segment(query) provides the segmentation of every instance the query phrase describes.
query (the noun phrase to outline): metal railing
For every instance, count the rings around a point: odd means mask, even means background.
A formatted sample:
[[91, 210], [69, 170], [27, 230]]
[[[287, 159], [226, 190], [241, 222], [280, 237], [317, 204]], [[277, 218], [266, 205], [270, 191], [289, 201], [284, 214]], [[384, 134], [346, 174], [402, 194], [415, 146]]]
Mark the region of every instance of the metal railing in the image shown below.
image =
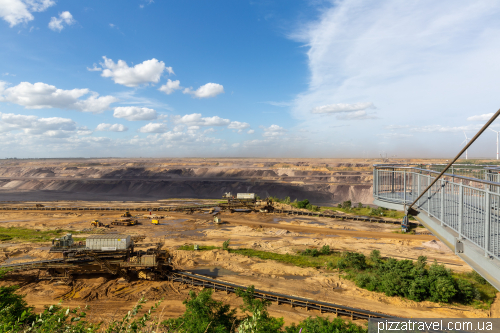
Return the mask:
[[[483, 250], [486, 257], [500, 259], [500, 182], [500, 170], [494, 167], [486, 167], [479, 174], [484, 175], [484, 179], [473, 178], [455, 174], [445, 173], [426, 193], [415, 205], [419, 210], [426, 212], [430, 216], [440, 221], [441, 225], [448, 227], [458, 233], [460, 239], [468, 240]], [[375, 199], [397, 204], [411, 204], [427, 187], [435, 179], [439, 172], [421, 166], [399, 165], [374, 165], [373, 193]]]

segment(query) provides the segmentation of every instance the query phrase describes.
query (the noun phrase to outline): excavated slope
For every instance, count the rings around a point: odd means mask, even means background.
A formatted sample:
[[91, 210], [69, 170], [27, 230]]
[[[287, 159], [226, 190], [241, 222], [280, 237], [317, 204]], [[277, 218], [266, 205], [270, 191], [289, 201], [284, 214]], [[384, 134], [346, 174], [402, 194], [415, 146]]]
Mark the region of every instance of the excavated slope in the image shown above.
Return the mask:
[[307, 199], [316, 204], [333, 204], [347, 200], [368, 204], [372, 203], [372, 174], [369, 164], [348, 164], [336, 163], [326, 167], [311, 167], [300, 165], [287, 165], [287, 168], [279, 168], [268, 162], [256, 166], [254, 162], [241, 163], [220, 162], [206, 163], [197, 163], [191, 160], [187, 163], [161, 163], [157, 160], [152, 160], [128, 162], [124, 160], [112, 160], [107, 163], [96, 163], [90, 159], [77, 161], [46, 161], [38, 162], [7, 161], [0, 164], [0, 201], [86, 200], [154, 200], [172, 198], [219, 198], [226, 192], [237, 193], [252, 192], [262, 197], [275, 196], [283, 198], [287, 196], [300, 200]]

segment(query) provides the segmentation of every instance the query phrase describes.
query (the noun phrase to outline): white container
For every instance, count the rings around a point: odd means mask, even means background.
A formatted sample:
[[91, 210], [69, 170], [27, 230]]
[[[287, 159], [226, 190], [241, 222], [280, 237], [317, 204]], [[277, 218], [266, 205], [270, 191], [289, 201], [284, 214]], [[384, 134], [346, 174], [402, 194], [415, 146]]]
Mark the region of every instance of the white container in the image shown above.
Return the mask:
[[86, 247], [92, 250], [112, 251], [113, 250], [126, 250], [131, 244], [131, 239], [130, 235], [120, 235], [108, 234], [106, 235], [92, 235], [87, 238], [86, 243]]
[[255, 193], [237, 193], [237, 199], [255, 199]]

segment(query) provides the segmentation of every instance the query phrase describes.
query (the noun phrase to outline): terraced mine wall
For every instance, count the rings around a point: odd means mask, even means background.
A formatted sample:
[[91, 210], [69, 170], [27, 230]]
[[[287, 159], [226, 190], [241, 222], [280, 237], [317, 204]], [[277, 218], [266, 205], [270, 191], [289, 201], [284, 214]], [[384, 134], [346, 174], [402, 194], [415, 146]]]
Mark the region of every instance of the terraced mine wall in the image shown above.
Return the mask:
[[290, 196], [292, 200], [308, 199], [314, 204], [334, 204], [346, 200], [350, 200], [355, 203], [371, 204], [373, 200], [372, 193], [372, 178], [371, 163], [333, 163], [320, 167], [289, 164], [282, 168], [283, 163], [227, 162], [197, 163], [193, 161], [186, 163], [182, 160], [176, 163], [163, 163], [157, 160], [139, 161], [126, 161], [119, 159], [98, 163], [89, 160], [37, 161], [0, 161], [0, 201], [93, 200], [97, 201], [116, 200], [155, 200], [173, 198], [191, 198], [210, 199], [219, 198], [226, 192], [237, 193], [252, 192], [262, 197], [275, 196], [282, 198]]

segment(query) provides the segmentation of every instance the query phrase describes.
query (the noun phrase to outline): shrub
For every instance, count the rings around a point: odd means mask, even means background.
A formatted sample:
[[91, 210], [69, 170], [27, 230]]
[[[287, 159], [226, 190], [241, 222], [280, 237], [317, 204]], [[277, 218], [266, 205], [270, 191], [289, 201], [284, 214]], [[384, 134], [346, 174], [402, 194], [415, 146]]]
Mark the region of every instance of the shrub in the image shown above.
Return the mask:
[[309, 203], [309, 201], [310, 200], [306, 199], [305, 200], [297, 202], [297, 208], [304, 209], [302, 208], [306, 208]]
[[363, 207], [362, 203], [360, 201], [358, 204], [358, 208], [357, 206], [358, 209], [362, 209]]
[[478, 291], [469, 281], [461, 279], [457, 279], [457, 286], [458, 292], [456, 296], [457, 300], [462, 303], [466, 304], [470, 304], [474, 299], [479, 298], [479, 293]]
[[322, 253], [320, 254], [327, 255], [330, 253], [330, 249], [329, 245], [324, 245], [321, 249], [320, 251]]
[[228, 241], [223, 242], [223, 247], [222, 245], [223, 250], [229, 250], [229, 247], [230, 239], [226, 240]]
[[315, 317], [317, 318], [308, 318], [303, 321], [297, 325], [293, 324], [285, 328], [285, 333], [290, 333], [307, 332], [328, 333], [332, 332], [353, 333], [367, 333], [367, 329], [357, 325], [350, 322], [347, 322], [340, 318], [334, 318], [331, 322], [329, 318]]
[[307, 249], [302, 252], [301, 251], [301, 255], [308, 256], [316, 257], [321, 253], [316, 249]]
[[364, 255], [360, 253], [346, 251], [346, 252], [343, 253], [342, 258], [339, 262], [339, 264], [341, 260], [343, 264], [338, 266], [343, 266], [345, 267], [340, 267], [341, 269], [347, 267], [352, 267], [356, 269], [361, 270], [365, 269], [367, 267], [366, 263], [366, 259]]
[[189, 297], [183, 303], [186, 307], [185, 313], [180, 317], [166, 320], [162, 324], [170, 331], [176, 332], [195, 333], [208, 333], [229, 332], [237, 320], [236, 315], [236, 309], [230, 309], [230, 306], [220, 301], [212, 300], [212, 289], [203, 289], [198, 295], [193, 291], [189, 291]]
[[350, 200], [346, 200], [348, 201], [344, 201], [342, 204], [342, 208], [345, 209], [350, 209], [352, 204]]

